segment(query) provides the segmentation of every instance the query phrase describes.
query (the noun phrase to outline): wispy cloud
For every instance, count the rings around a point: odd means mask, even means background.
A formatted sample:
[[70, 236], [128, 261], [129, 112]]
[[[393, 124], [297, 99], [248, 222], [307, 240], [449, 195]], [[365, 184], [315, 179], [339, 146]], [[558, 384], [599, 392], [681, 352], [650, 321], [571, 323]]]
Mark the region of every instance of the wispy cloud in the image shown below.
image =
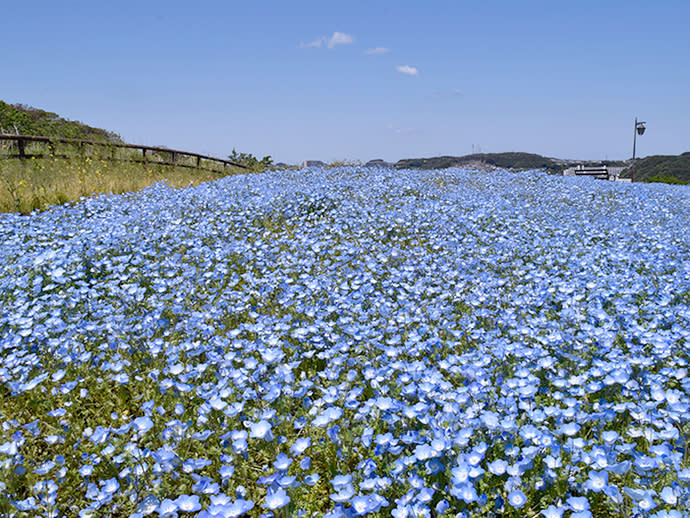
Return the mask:
[[340, 32], [334, 32], [330, 37], [322, 36], [308, 43], [301, 43], [299, 48], [320, 47], [325, 46], [330, 49], [334, 48], [337, 45], [353, 43], [354, 39], [351, 35]]
[[329, 49], [333, 48], [337, 45], [342, 44], [351, 44], [354, 40], [352, 36], [348, 34], [339, 32], [334, 32], [332, 36], [328, 39], [327, 46]]
[[376, 48], [371, 48], [366, 50], [365, 53], [369, 55], [374, 55], [383, 54], [387, 53], [391, 51], [391, 49], [386, 47], [374, 47]]
[[406, 65], [396, 66], [396, 70], [401, 73], [407, 75], [411, 76], [415, 76], [415, 77], [419, 75], [418, 69], [414, 67]]
[[459, 88], [455, 88], [449, 91], [435, 91], [431, 93], [428, 97], [433, 100], [443, 100], [461, 96], [463, 93]]
[[300, 48], [319, 47], [321, 47], [324, 43], [326, 39], [325, 37], [321, 37], [317, 39], [308, 43], [300, 43]]

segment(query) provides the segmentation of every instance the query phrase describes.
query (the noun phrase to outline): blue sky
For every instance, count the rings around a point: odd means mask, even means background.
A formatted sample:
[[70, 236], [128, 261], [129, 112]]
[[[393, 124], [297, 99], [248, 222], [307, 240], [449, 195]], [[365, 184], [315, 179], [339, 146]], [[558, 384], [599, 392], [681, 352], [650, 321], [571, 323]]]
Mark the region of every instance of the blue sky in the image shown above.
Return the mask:
[[17, 2], [3, 6], [0, 28], [5, 49], [0, 74], [0, 100], [28, 104], [119, 133], [128, 142], [166, 146], [223, 156], [235, 149], [292, 163], [307, 159], [396, 160], [407, 157], [467, 154], [473, 152], [527, 151], [567, 159], [622, 159], [631, 157], [634, 117], [647, 121], [649, 131], [638, 140], [638, 155], [673, 154], [690, 151], [690, 2], [684, 1], [406, 1], [290, 2], [266, 1], [118, 2]]

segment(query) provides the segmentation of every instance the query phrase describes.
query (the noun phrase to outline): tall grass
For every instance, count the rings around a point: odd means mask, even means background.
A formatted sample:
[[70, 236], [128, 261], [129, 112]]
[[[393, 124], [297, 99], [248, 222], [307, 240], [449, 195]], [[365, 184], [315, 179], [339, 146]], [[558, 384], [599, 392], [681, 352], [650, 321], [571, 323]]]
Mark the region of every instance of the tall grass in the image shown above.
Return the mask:
[[163, 165], [155, 162], [171, 159], [150, 154], [148, 163], [136, 163], [126, 161], [134, 158], [133, 151], [107, 148], [98, 155], [79, 153], [64, 154], [39, 158], [10, 159], [0, 156], [0, 212], [14, 212], [29, 213], [36, 210], [44, 210], [53, 205], [65, 203], [98, 193], [111, 193], [116, 194], [139, 190], [156, 182], [163, 181], [175, 186], [194, 185], [230, 174], [248, 171], [238, 168], [217, 166], [217, 170], [213, 171], [186, 167]]

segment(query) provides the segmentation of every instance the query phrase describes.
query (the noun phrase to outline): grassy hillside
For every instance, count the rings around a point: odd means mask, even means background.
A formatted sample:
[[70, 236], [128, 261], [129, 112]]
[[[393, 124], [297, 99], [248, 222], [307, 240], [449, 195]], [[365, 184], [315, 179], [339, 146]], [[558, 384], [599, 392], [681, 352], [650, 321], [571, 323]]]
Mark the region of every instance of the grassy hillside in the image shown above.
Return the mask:
[[481, 163], [501, 168], [511, 169], [542, 169], [551, 172], [560, 172], [564, 168], [549, 158], [536, 154], [520, 152], [507, 152], [505, 153], [481, 153], [466, 155], [458, 157], [450, 156], [427, 158], [417, 158], [403, 159], [396, 163], [396, 168], [411, 168], [430, 169], [456, 167], [461, 167], [472, 164]]
[[[635, 166], [635, 181], [659, 182], [670, 183], [690, 183], [690, 152], [686, 152], [679, 155], [656, 155], [650, 156], [637, 160]], [[623, 173], [623, 176], [630, 177], [630, 169], [626, 169]]]
[[[26, 150], [33, 157], [22, 160], [10, 157], [17, 152], [11, 142], [0, 142], [0, 212], [16, 212], [27, 213], [72, 201], [97, 193], [121, 193], [139, 190], [156, 182], [164, 182], [176, 186], [194, 185], [220, 177], [249, 171], [234, 167], [221, 167], [212, 171], [183, 167], [181, 165], [195, 165], [195, 159], [178, 159], [179, 166], [164, 165], [156, 162], [170, 160], [167, 156], [162, 157], [157, 153], [148, 153], [146, 163], [137, 163], [132, 161], [141, 157], [140, 152], [108, 146], [92, 146], [82, 147], [69, 144], [60, 144], [55, 155], [49, 154], [49, 149], [41, 143], [28, 144]], [[65, 119], [54, 113], [21, 105], [11, 105], [0, 101], [0, 132], [82, 139], [103, 142], [122, 143], [121, 138], [115, 133]], [[270, 157], [259, 160], [250, 154], [233, 151], [232, 160], [247, 164], [254, 173], [260, 171], [271, 165]]]
[[65, 119], [54, 113], [21, 104], [8, 104], [0, 100], [0, 133], [17, 133], [25, 135], [36, 135], [57, 136], [67, 138], [84, 139], [98, 141], [105, 141], [121, 143], [122, 139], [116, 133], [102, 129], [89, 126], [78, 121], [72, 121]]

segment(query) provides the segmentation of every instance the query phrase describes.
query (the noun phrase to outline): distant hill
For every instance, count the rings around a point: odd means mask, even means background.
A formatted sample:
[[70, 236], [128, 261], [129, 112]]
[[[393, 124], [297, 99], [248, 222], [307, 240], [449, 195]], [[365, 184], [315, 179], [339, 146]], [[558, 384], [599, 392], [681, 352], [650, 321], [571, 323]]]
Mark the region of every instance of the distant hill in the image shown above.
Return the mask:
[[[636, 160], [635, 169], [635, 181], [674, 183], [690, 183], [690, 152], [686, 152], [679, 155], [656, 155], [650, 156]], [[626, 177], [630, 177], [630, 167], [622, 172], [622, 176]]]
[[27, 135], [41, 135], [122, 143], [121, 137], [114, 132], [89, 126], [78, 121], [71, 121], [63, 118], [54, 113], [22, 104], [8, 104], [0, 100], [0, 133], [17, 133]]
[[[560, 174], [565, 168], [579, 164], [590, 166], [607, 165], [613, 167], [628, 167], [620, 173], [623, 178], [630, 177], [630, 161], [583, 161], [567, 160], [545, 157], [537, 154], [518, 152], [474, 154], [460, 156], [445, 156], [425, 158], [411, 158], [401, 160], [394, 164], [396, 168], [411, 168], [428, 169], [462, 167], [483, 169], [490, 169], [494, 168], [524, 170], [529, 169], [541, 169], [551, 173]], [[635, 181], [674, 183], [690, 183], [690, 152], [686, 152], [680, 155], [658, 155], [637, 159], [635, 169]]]
[[550, 158], [531, 153], [517, 152], [506, 152], [504, 153], [479, 153], [456, 157], [452, 156], [446, 156], [427, 158], [413, 158], [400, 160], [394, 166], [398, 168], [411, 168], [430, 169], [460, 167], [475, 167], [479, 165], [491, 166], [496, 168], [515, 169], [541, 169], [558, 174], [564, 169], [564, 165]]

